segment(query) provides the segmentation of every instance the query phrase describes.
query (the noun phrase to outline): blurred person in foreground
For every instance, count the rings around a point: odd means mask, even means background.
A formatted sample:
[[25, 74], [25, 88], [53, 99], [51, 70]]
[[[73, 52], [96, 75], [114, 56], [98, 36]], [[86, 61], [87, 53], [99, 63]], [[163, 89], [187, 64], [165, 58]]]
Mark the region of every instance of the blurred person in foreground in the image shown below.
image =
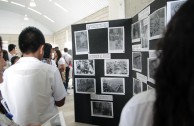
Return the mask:
[[50, 118], [58, 113], [57, 107], [63, 106], [65, 102], [65, 98], [67, 94], [63, 87], [63, 83], [58, 69], [55, 67], [45, 63], [41, 62], [43, 55], [44, 50], [45, 39], [41, 31], [34, 27], [27, 27], [20, 33], [19, 37], [19, 41], [18, 45], [23, 55], [17, 62], [17, 63], [5, 70], [4, 75], [4, 81], [2, 85], [2, 93], [3, 97], [7, 103], [11, 113], [13, 115], [13, 119], [18, 125], [25, 126], [30, 124], [33, 125], [41, 124], [45, 122]]
[[194, 48], [193, 50], [194, 44], [194, 0], [188, 0], [178, 11], [172, 19], [168, 25], [164, 37], [160, 41], [158, 46], [158, 50], [163, 50], [158, 52], [158, 59], [160, 62], [155, 74], [155, 80], [156, 84], [154, 89], [135, 95], [125, 106], [122, 111], [120, 119], [120, 126], [194, 126]]

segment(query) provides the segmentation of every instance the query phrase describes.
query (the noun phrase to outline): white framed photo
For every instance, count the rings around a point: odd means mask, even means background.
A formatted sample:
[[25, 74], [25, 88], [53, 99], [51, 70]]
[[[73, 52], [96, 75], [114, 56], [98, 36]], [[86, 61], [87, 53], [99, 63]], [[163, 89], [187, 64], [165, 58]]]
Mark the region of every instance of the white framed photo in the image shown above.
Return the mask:
[[150, 21], [150, 40], [155, 39], [162, 38], [162, 35], [164, 31], [166, 24], [166, 7], [163, 7], [159, 9], [154, 12], [149, 16], [150, 20], [149, 23]]
[[149, 18], [144, 18], [146, 19], [142, 19], [140, 22], [140, 32], [141, 46], [141, 51], [149, 51]]
[[131, 31], [132, 43], [136, 42], [140, 42], [140, 22], [139, 21], [134, 23], [133, 22], [131, 29]]
[[140, 72], [142, 71], [142, 57], [141, 52], [132, 52], [132, 70]]
[[76, 93], [87, 94], [95, 94], [96, 92], [96, 79], [94, 78], [75, 78], [75, 83]]
[[125, 79], [123, 78], [110, 78], [102, 77], [101, 80], [101, 93], [104, 94], [111, 94], [120, 95], [124, 95], [125, 93]]
[[104, 60], [104, 70], [105, 76], [129, 76], [129, 60], [127, 59], [106, 59], [108, 60]]
[[133, 95], [135, 95], [142, 92], [143, 88], [142, 90], [142, 82], [140, 80], [133, 78]]
[[82, 75], [85, 76], [83, 75], [88, 76], [95, 76], [95, 60], [74, 60], [74, 74], [77, 75]]
[[99, 101], [91, 101], [91, 116], [102, 117], [107, 118], [111, 118], [115, 117], [113, 115], [113, 102]]
[[124, 53], [125, 51], [125, 41], [124, 36], [125, 38], [124, 34], [125, 36], [124, 31], [124, 27], [110, 27], [108, 30], [108, 39], [109, 37], [108, 42], [108, 52], [111, 53]]
[[159, 60], [156, 59], [158, 58], [147, 58], [147, 70], [148, 74], [147, 72], [148, 80], [148, 81], [154, 84], [155, 83], [154, 76], [156, 71], [156, 67], [157, 68], [159, 64]]
[[87, 54], [89, 53], [89, 43], [88, 30], [84, 30], [80, 31], [76, 31], [74, 32], [75, 40], [75, 49], [76, 55]]

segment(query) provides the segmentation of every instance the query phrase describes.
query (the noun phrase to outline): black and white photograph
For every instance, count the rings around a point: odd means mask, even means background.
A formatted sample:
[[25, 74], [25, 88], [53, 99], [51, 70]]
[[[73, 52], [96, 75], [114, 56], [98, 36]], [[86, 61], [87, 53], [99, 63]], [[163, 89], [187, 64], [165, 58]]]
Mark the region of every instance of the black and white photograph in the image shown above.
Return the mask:
[[167, 24], [170, 20], [179, 9], [186, 1], [187, 0], [178, 0], [176, 1], [171, 1], [167, 2]]
[[124, 95], [125, 93], [125, 79], [123, 78], [108, 78], [102, 77], [101, 80], [101, 93], [104, 94], [109, 94]]
[[142, 92], [142, 82], [140, 80], [133, 78], [133, 95], [135, 95], [141, 92]]
[[104, 62], [104, 70], [105, 76], [129, 76], [129, 60], [127, 59], [107, 59], [109, 60], [104, 60], [105, 64]]
[[141, 39], [140, 37], [141, 41], [141, 51], [148, 51], [149, 49], [149, 18], [146, 18], [140, 21], [140, 33]]
[[44, 126], [66, 126], [66, 125], [62, 111], [60, 111], [60, 112], [48, 120], [46, 120], [48, 121], [41, 125]]
[[148, 81], [154, 84], [155, 83], [154, 76], [156, 69], [157, 68], [159, 64], [159, 60], [158, 60], [155, 58], [148, 58], [147, 61], [147, 69], [148, 75], [147, 73], [148, 79]]
[[112, 27], [108, 29], [108, 37], [109, 35], [108, 44], [108, 52], [111, 53], [123, 53], [125, 52], [124, 48], [125, 50], [124, 37], [124, 27]]
[[155, 39], [161, 38], [164, 30], [165, 29], [166, 17], [166, 10], [165, 12], [166, 8], [164, 7], [162, 8], [161, 8], [157, 10], [150, 15], [150, 40]]
[[88, 35], [88, 31], [86, 30], [82, 30], [84, 31], [75, 31], [74, 33], [75, 39], [75, 43], [76, 55], [87, 54], [89, 53], [89, 41], [88, 37], [89, 39]]
[[132, 29], [131, 27], [132, 31], [131, 29], [132, 42], [140, 42], [140, 22], [139, 21], [137, 22], [133, 24], [132, 25]]
[[88, 94], [92, 94], [96, 93], [96, 79], [94, 78], [75, 78], [75, 83], [76, 93]]
[[113, 118], [113, 102], [99, 101], [91, 101], [91, 116], [102, 117], [109, 118]]
[[84, 75], [82, 76], [87, 75], [88, 76], [89, 75], [94, 76], [95, 74], [95, 61], [93, 60], [74, 60], [74, 74], [77, 75]]
[[140, 72], [142, 71], [142, 57], [141, 52], [132, 52], [132, 70]]

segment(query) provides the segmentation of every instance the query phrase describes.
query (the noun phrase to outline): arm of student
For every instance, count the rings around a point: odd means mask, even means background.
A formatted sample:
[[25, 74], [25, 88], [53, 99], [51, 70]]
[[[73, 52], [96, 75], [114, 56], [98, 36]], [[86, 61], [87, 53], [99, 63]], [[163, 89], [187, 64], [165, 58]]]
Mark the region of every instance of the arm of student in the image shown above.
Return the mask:
[[59, 107], [63, 105], [64, 105], [65, 101], [65, 97], [67, 96], [67, 93], [63, 84], [59, 70], [56, 68], [55, 74], [54, 77], [54, 83], [52, 88], [53, 90], [53, 96], [55, 101], [55, 105]]

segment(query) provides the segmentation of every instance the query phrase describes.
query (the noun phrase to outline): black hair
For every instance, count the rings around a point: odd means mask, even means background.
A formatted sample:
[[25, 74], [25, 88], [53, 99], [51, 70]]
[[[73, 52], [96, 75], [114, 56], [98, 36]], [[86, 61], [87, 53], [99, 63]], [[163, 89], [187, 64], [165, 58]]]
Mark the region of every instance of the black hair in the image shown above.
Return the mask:
[[64, 48], [64, 52], [68, 52], [68, 48]]
[[13, 56], [11, 59], [11, 65], [15, 64], [16, 59], [20, 59], [20, 57], [18, 56]]
[[26, 28], [20, 33], [19, 38], [19, 47], [22, 53], [33, 53], [37, 51], [40, 46], [45, 44], [45, 40], [44, 36], [40, 30], [34, 27], [30, 26]]
[[16, 45], [14, 44], [9, 44], [8, 46], [8, 50], [9, 52], [13, 50], [14, 48], [15, 50]]
[[50, 60], [51, 54], [52, 45], [49, 43], [45, 43], [44, 48], [44, 53], [43, 58], [49, 58]]
[[59, 60], [62, 56], [61, 52], [59, 51], [61, 50], [55, 50], [57, 55], [57, 57], [56, 64], [58, 68], [58, 62]]
[[155, 77], [156, 85], [156, 100], [154, 104], [154, 109], [153, 126], [194, 126], [194, 57], [194, 13], [193, 15], [194, 9], [194, 0], [188, 0], [178, 11], [169, 23], [163, 38], [160, 41], [158, 49], [162, 51], [158, 56], [160, 63], [156, 71]]
[[3, 57], [5, 61], [9, 61], [9, 59], [8, 52], [6, 50], [2, 50], [3, 52]]
[[2, 46], [3, 42], [2, 44], [2, 39], [0, 35], [0, 47], [2, 50]]

